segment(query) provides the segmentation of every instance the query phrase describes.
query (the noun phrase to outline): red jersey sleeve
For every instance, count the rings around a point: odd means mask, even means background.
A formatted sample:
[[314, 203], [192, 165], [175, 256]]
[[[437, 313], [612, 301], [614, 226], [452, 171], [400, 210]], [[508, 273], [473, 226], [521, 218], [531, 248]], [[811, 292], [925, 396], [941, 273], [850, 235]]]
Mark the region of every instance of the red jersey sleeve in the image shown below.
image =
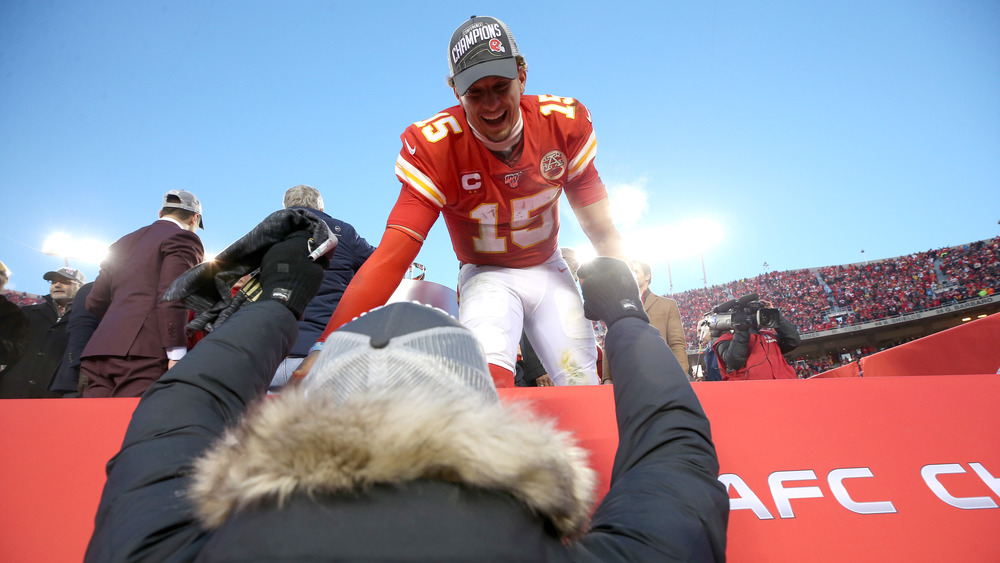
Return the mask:
[[403, 146], [396, 161], [395, 172], [400, 181], [439, 210], [449, 203], [447, 186], [441, 185], [442, 178], [448, 178], [448, 165], [455, 156], [447, 154], [451, 145], [448, 138], [449, 134], [458, 135], [464, 132], [464, 127], [457, 117], [446, 111], [437, 114], [430, 119], [412, 124], [402, 133], [401, 138]]
[[575, 208], [586, 206], [607, 197], [606, 189], [593, 163], [597, 153], [596, 135], [593, 129], [591, 113], [583, 104], [575, 100], [567, 106], [572, 108], [577, 118], [567, 130], [567, 143], [572, 151], [570, 158], [568, 176], [564, 191], [571, 206]]
[[403, 227], [418, 234], [425, 240], [430, 229], [437, 220], [440, 210], [425, 198], [419, 195], [407, 185], [403, 185], [399, 196], [387, 220], [387, 227], [396, 226]]

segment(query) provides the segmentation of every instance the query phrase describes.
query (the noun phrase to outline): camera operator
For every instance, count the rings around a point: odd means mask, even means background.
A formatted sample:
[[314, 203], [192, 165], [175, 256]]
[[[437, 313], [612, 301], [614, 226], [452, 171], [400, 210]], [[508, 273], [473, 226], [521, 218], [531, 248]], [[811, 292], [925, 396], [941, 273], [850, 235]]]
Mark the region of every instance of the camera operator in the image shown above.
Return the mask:
[[723, 380], [797, 379], [796, 372], [783, 356], [796, 348], [800, 342], [800, 336], [794, 325], [782, 318], [778, 309], [770, 307], [770, 303], [759, 301], [757, 295], [751, 294], [715, 308], [714, 323], [710, 322], [710, 327], [721, 332], [713, 347], [717, 357]]
[[698, 322], [699, 356], [699, 360], [698, 365], [694, 367], [695, 371], [695, 381], [722, 381], [718, 359], [714, 350], [714, 345], [716, 340], [721, 334], [717, 331], [711, 329], [711, 319], [707, 316]]

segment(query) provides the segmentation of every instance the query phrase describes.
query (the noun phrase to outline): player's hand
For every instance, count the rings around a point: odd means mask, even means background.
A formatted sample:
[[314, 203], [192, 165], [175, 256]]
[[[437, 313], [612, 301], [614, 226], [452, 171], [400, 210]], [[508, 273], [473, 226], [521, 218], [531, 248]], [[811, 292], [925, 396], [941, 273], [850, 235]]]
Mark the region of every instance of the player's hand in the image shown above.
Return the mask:
[[299, 382], [307, 376], [317, 359], [320, 352], [318, 351], [311, 351], [304, 359], [296, 370], [293, 371], [292, 376], [288, 383], [293, 384]]
[[540, 387], [545, 386], [553, 386], [554, 384], [551, 379], [547, 374], [543, 374], [536, 379], [536, 385]]

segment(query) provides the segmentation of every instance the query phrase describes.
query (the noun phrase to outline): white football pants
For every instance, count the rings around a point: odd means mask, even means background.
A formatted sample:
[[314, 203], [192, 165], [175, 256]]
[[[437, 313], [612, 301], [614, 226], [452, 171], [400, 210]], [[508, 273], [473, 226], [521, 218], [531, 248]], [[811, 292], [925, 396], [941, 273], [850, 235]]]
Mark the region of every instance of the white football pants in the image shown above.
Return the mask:
[[582, 385], [599, 383], [596, 370], [597, 352], [592, 323], [584, 317], [582, 300], [575, 281], [560, 253], [556, 251], [543, 265], [526, 268], [512, 268], [466, 264], [461, 268], [459, 276], [459, 320], [474, 333], [484, 348], [488, 362], [514, 371], [517, 351], [523, 329], [554, 385]]

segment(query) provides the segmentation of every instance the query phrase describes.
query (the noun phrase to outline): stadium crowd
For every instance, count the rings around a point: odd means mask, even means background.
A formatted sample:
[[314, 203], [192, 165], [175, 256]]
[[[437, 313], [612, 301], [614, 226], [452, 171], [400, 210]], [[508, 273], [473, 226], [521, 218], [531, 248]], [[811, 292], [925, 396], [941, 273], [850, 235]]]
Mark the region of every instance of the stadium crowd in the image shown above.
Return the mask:
[[5, 291], [1, 292], [9, 301], [21, 307], [33, 305], [42, 302], [42, 296], [19, 291]]
[[855, 362], [861, 358], [890, 347], [897, 345], [903, 342], [895, 342], [890, 346], [886, 346], [880, 349], [868, 346], [840, 353], [839, 357], [835, 357], [830, 355], [826, 355], [815, 358], [809, 357], [799, 358], [793, 362], [793, 366], [800, 379], [807, 378], [822, 372], [833, 369], [851, 362]]
[[993, 295], [1000, 280], [1000, 246], [999, 237], [986, 241], [980, 241], [964, 246], [945, 249], [938, 253], [942, 275], [947, 278], [948, 286], [943, 293], [948, 302]]
[[[804, 334], [845, 327], [932, 309], [964, 301], [993, 295], [1000, 284], [1000, 237], [992, 239], [881, 260], [808, 269], [765, 273], [759, 276], [673, 294], [685, 323], [685, 333], [689, 351], [697, 346], [697, 320], [718, 304], [753, 292], [770, 302]], [[842, 365], [841, 358], [825, 358], [798, 360], [795, 367], [802, 378]], [[847, 362], [879, 350], [858, 350]]]
[[[798, 270], [767, 272], [758, 276], [669, 295], [676, 301], [684, 323], [688, 350], [697, 349], [697, 320], [718, 304], [753, 292], [770, 301], [803, 335], [932, 309], [964, 301], [993, 295], [1000, 286], [1000, 237], [883, 260]], [[834, 358], [799, 359], [794, 366], [801, 377], [810, 376], [878, 351], [874, 349], [861, 349], [846, 360]], [[41, 302], [41, 296], [18, 291], [3, 291], [6, 298], [22, 307]]]

